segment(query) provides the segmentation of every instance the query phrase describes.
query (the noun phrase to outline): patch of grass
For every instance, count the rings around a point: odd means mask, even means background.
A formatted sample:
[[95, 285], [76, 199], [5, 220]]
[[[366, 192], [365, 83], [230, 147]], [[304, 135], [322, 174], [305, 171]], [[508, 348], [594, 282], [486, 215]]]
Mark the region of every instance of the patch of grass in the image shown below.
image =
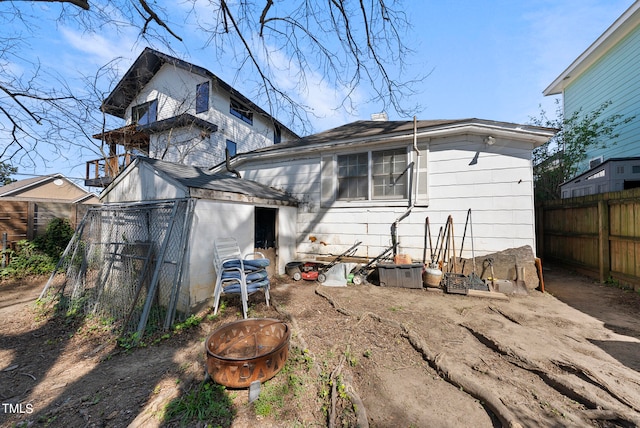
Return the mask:
[[345, 358], [348, 364], [352, 367], [354, 367], [358, 365], [358, 360], [356, 356], [351, 352], [349, 348], [347, 348], [347, 349], [344, 353]]
[[308, 378], [307, 373], [313, 368], [313, 362], [308, 351], [297, 348], [291, 348], [287, 362], [281, 371], [273, 378], [262, 385], [261, 391], [259, 396], [254, 403], [254, 409], [257, 415], [275, 417], [281, 416], [287, 410], [284, 408], [297, 405], [303, 394], [305, 389], [305, 384], [309, 385], [312, 381]]
[[191, 328], [197, 326], [202, 322], [202, 318], [194, 314], [194, 315], [189, 316], [186, 320], [180, 323], [176, 323], [173, 327], [174, 331], [178, 331]]
[[225, 387], [211, 382], [203, 382], [193, 387], [182, 396], [174, 400], [167, 405], [164, 415], [163, 422], [167, 423], [175, 421], [179, 422], [181, 426], [194, 426], [198, 422], [206, 422], [206, 426], [225, 427], [230, 427], [232, 423], [235, 413], [232, 402], [227, 395]]

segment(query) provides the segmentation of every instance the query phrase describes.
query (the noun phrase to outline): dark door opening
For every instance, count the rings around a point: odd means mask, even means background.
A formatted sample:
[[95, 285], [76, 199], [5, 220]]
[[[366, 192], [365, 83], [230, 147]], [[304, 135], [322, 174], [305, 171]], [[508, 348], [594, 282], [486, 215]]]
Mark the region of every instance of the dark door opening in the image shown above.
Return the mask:
[[255, 232], [254, 243], [256, 251], [260, 252], [271, 261], [270, 265], [267, 269], [269, 275], [275, 274], [275, 266], [277, 266], [277, 209], [271, 208], [255, 207]]
[[272, 208], [267, 208], [255, 207], [255, 247], [264, 249], [276, 247], [276, 222], [277, 210]]

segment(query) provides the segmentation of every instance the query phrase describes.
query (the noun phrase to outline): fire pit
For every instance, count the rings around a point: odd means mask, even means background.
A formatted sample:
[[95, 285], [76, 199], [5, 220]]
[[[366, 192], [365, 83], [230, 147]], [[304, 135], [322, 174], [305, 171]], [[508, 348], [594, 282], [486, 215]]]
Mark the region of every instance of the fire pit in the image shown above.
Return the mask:
[[246, 319], [227, 324], [219, 328], [210, 335], [206, 342], [207, 362], [207, 372], [216, 383], [232, 388], [246, 388], [254, 381], [258, 380], [264, 382], [277, 374], [285, 364], [288, 356], [290, 334], [290, 330], [287, 324], [277, 319], [262, 318], [260, 319]]

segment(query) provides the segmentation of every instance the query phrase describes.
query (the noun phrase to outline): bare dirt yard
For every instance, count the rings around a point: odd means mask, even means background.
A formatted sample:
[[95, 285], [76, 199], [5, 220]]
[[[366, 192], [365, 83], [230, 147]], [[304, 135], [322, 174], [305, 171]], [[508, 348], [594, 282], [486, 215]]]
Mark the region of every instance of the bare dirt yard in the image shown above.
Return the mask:
[[284, 319], [292, 329], [290, 364], [263, 385], [259, 401], [248, 403], [248, 390], [226, 390], [217, 398], [231, 411], [215, 420], [183, 419], [166, 408], [206, 384], [204, 341], [219, 326], [241, 318], [238, 300], [227, 298], [224, 313], [216, 318], [203, 311], [200, 324], [153, 338], [145, 338], [147, 346], [133, 349], [118, 346], [107, 325], [55, 315], [34, 303], [47, 279], [0, 283], [0, 425], [5, 426], [98, 427], [153, 426], [311, 427], [328, 426], [414, 427], [595, 427], [640, 426], [640, 294], [610, 285], [602, 285], [567, 271], [545, 266], [545, 292], [531, 291], [529, 296], [514, 296], [504, 300], [445, 294], [433, 291], [363, 285], [344, 287], [323, 287], [314, 282], [296, 282], [281, 278], [272, 285], [272, 306], [266, 307], [261, 293], [250, 297], [250, 316]]

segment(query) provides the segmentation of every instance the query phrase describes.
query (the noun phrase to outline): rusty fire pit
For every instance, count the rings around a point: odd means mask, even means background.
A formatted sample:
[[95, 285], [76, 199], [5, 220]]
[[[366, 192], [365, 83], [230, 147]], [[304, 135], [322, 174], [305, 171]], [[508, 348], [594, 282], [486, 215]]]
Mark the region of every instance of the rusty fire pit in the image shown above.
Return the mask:
[[206, 341], [207, 361], [207, 372], [216, 383], [232, 388], [246, 388], [254, 381], [258, 380], [264, 382], [277, 374], [285, 364], [288, 356], [290, 335], [290, 330], [287, 324], [277, 319], [261, 318], [259, 319], [247, 319], [234, 322], [224, 325], [212, 333]]

